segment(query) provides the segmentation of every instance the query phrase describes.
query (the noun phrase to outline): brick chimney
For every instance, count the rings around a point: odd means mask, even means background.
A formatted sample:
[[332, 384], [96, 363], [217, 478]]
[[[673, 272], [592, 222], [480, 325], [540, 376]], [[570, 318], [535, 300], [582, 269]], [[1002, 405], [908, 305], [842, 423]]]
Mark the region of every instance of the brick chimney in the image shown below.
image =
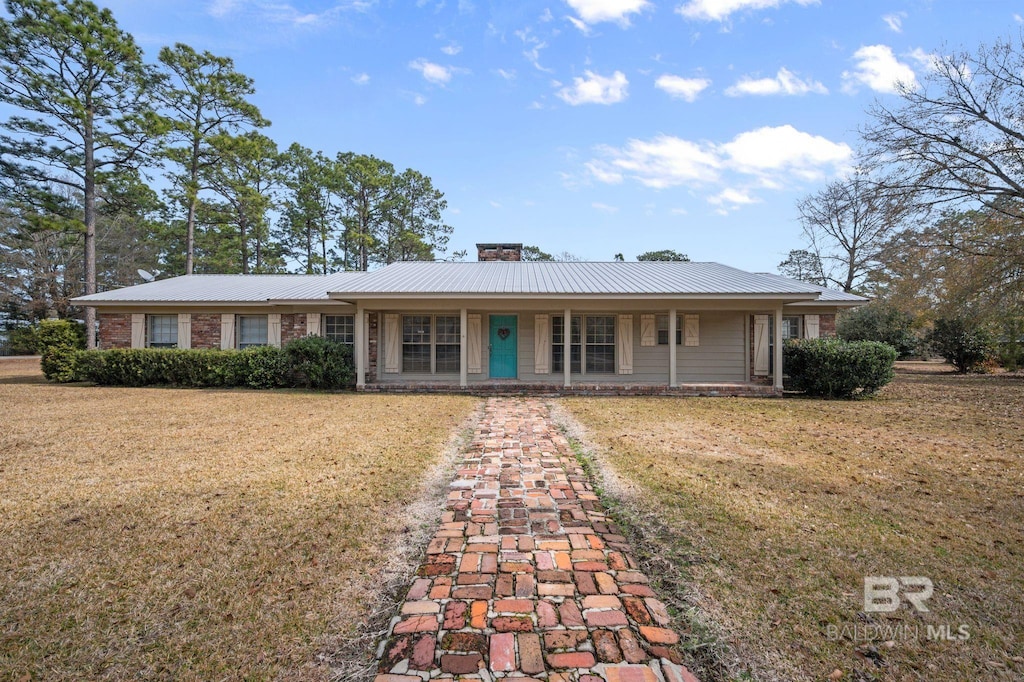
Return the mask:
[[482, 262], [495, 261], [522, 261], [522, 249], [523, 245], [520, 243], [478, 243], [478, 261]]

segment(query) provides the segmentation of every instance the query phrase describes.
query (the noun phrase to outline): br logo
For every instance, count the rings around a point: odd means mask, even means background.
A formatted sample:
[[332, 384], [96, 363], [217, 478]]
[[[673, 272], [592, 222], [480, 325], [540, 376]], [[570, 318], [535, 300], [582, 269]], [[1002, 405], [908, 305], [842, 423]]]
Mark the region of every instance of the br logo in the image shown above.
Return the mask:
[[[925, 577], [907, 577], [869, 576], [864, 578], [864, 612], [894, 612], [899, 608], [901, 589], [903, 598], [921, 612], [929, 612], [925, 603], [932, 595], [934, 590], [932, 581]], [[906, 590], [911, 587], [913, 591]]]

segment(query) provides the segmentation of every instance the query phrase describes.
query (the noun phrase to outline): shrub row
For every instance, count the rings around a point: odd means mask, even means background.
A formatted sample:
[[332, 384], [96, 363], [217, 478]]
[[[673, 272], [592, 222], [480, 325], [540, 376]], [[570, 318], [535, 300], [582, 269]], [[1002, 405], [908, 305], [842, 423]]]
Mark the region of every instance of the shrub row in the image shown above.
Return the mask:
[[850, 342], [833, 338], [814, 339], [787, 341], [784, 347], [784, 368], [789, 377], [788, 388], [804, 392], [808, 395], [829, 398], [849, 398], [873, 394], [894, 379], [893, 367], [898, 352], [888, 344], [871, 341]]
[[43, 358], [43, 370], [48, 380], [59, 382], [88, 381], [99, 385], [136, 387], [158, 385], [186, 387], [244, 387], [261, 389], [287, 387], [337, 389], [351, 386], [354, 380], [351, 347], [319, 337], [307, 337], [291, 342], [282, 348], [265, 346], [238, 350], [121, 349], [83, 351], [66, 347], [54, 347]]

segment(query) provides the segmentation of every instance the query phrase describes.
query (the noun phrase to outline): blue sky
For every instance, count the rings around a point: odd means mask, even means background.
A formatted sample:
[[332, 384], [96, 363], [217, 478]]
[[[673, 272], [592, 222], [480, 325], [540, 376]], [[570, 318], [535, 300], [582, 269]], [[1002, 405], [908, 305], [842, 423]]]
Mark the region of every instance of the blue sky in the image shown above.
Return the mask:
[[109, 0], [122, 27], [135, 35], [151, 61], [161, 46], [180, 41], [234, 59], [239, 70], [256, 80], [256, 102], [273, 124], [268, 132], [283, 149], [294, 141], [332, 155], [340, 150], [371, 154], [430, 175], [448, 199], [453, 249], [473, 249], [477, 241], [521, 241], [554, 253], [567, 251], [589, 260], [609, 260], [619, 251], [629, 259], [648, 249], [674, 248], [697, 260], [712, 260], [755, 271], [773, 271], [789, 250], [802, 245], [794, 202], [848, 169], [868, 107], [875, 98], [894, 104], [893, 82], [919, 80], [927, 74], [930, 52], [974, 47], [1020, 32], [1024, 5], [998, 0], [949, 1], [753, 0], [570, 0], [488, 2], [484, 0]]

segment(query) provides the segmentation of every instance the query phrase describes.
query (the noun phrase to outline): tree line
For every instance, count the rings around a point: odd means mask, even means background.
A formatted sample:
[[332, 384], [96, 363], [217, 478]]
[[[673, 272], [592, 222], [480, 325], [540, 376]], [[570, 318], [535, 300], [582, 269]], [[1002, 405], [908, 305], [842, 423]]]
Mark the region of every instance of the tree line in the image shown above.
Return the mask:
[[[7, 318], [29, 320], [71, 315], [70, 297], [138, 282], [137, 268], [157, 269], [168, 274], [298, 272], [313, 274], [362, 269], [401, 260], [434, 259], [445, 253], [453, 229], [441, 218], [447, 202], [428, 176], [369, 155], [345, 152], [330, 156], [295, 143], [283, 150], [264, 132], [270, 125], [250, 98], [256, 92], [253, 80], [236, 70], [232, 60], [179, 43], [160, 50], [155, 64], [146, 62], [132, 35], [120, 29], [112, 12], [86, 0], [6, 0], [7, 19], [0, 18], [0, 101], [16, 111], [0, 127], [0, 309]], [[86, 308], [86, 329], [94, 329], [94, 311]]]
[[787, 276], [874, 297], [873, 310], [862, 313], [880, 320], [904, 319], [904, 327], [923, 330], [943, 320], [942, 329], [987, 330], [995, 340], [1019, 349], [1024, 335], [1024, 34], [969, 51], [951, 51], [936, 56], [921, 83], [901, 83], [895, 103], [877, 101], [868, 111], [868, 122], [860, 129], [861, 144], [854, 171], [802, 199], [796, 204], [806, 246], [790, 252], [778, 269]]

